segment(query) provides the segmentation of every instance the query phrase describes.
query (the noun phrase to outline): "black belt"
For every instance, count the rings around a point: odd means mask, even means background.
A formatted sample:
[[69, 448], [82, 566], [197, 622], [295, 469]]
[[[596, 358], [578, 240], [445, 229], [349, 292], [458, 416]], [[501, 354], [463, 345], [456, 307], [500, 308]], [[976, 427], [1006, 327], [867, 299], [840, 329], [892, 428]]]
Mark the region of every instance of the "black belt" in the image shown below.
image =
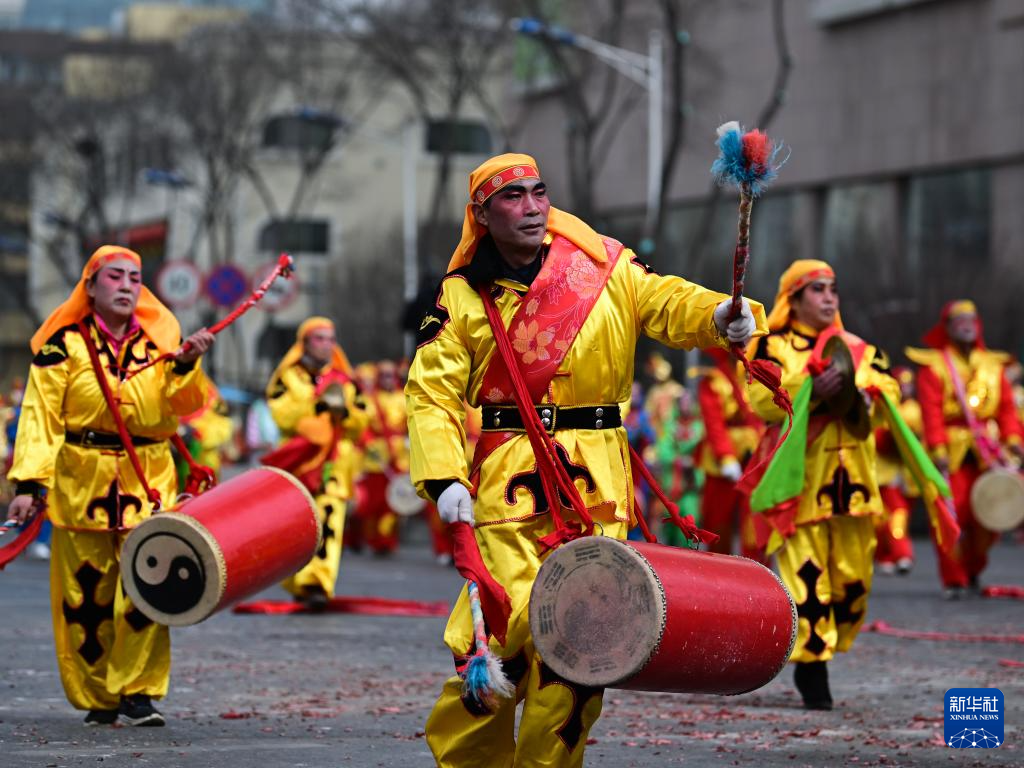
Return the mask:
[[[557, 430], [572, 429], [611, 429], [621, 427], [623, 423], [618, 404], [608, 404], [596, 406], [558, 406], [551, 404], [534, 405], [545, 431], [551, 434]], [[482, 406], [482, 430], [486, 432], [526, 432], [517, 406]]]
[[[104, 449], [123, 449], [123, 445], [119, 435], [89, 430], [83, 433], [65, 432], [65, 443], [85, 447]], [[156, 439], [132, 436], [132, 444], [137, 447], [152, 445], [166, 441]]]

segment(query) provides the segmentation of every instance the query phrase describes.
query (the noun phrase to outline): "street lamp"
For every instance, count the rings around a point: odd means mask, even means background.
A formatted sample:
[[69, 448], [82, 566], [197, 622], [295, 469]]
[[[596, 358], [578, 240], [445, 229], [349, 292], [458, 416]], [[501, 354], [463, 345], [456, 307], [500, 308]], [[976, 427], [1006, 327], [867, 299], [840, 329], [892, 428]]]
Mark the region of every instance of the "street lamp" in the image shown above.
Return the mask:
[[587, 51], [648, 91], [648, 144], [646, 232], [652, 233], [658, 204], [663, 161], [663, 87], [662, 38], [659, 30], [653, 29], [649, 31], [647, 55], [610, 45], [584, 35], [577, 34], [558, 26], [546, 24], [536, 18], [516, 18], [511, 21], [511, 28], [517, 33], [534, 37], [544, 37], [559, 43]]

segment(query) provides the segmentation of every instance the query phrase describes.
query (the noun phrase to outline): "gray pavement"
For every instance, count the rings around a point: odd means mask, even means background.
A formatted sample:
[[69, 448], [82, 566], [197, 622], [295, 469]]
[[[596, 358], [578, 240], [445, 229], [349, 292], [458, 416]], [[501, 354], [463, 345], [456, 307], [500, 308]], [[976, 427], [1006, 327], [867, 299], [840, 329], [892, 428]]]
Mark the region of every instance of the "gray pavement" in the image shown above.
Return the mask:
[[[86, 728], [63, 697], [52, 649], [48, 600], [48, 568], [44, 562], [16, 562], [0, 575], [0, 642], [5, 659], [0, 671], [0, 766], [149, 766], [170, 767], [432, 766], [423, 735], [424, 722], [452, 662], [441, 642], [444, 620], [341, 615], [291, 616], [218, 615], [197, 626], [172, 631], [173, 667], [170, 694], [160, 706], [169, 721], [165, 729]], [[1024, 644], [924, 641], [864, 633], [851, 651], [829, 665], [837, 710], [814, 714], [801, 709], [788, 670], [759, 692], [738, 697], [643, 694], [610, 690], [587, 752], [587, 766], [838, 766], [1023, 765], [1024, 673], [1000, 660], [1024, 662]], [[918, 542], [919, 566], [910, 577], [877, 577], [868, 616], [907, 629], [1020, 636], [1024, 633], [1024, 601], [978, 598], [950, 604], [940, 599], [930, 547]], [[454, 570], [436, 565], [421, 542], [388, 559], [345, 553], [339, 593], [452, 601], [461, 583]], [[1001, 687], [1006, 699], [1006, 744], [997, 749], [959, 753], [942, 746], [943, 691], [949, 687]], [[995, 548], [986, 581], [995, 584], [1024, 584], [1024, 549], [1006, 541]]]

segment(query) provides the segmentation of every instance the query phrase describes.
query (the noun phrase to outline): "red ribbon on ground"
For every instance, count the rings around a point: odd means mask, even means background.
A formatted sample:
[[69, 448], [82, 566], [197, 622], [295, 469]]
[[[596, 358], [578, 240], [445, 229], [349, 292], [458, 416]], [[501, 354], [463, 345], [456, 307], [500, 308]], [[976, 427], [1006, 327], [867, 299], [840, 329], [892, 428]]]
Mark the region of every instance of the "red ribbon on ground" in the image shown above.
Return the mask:
[[[449, 603], [441, 601], [432, 602], [395, 599], [370, 596], [337, 596], [329, 600], [321, 612], [387, 616], [428, 617], [446, 617], [450, 609]], [[248, 614], [293, 614], [314, 612], [302, 603], [282, 600], [260, 600], [236, 605], [233, 609], [233, 613]]]
[[991, 585], [982, 588], [981, 593], [983, 597], [1000, 597], [1024, 600], [1024, 586], [1010, 585]]
[[883, 620], [877, 620], [864, 626], [861, 632], [871, 632], [901, 638], [956, 642], [1024, 644], [1024, 635], [993, 635], [910, 630], [893, 627]]

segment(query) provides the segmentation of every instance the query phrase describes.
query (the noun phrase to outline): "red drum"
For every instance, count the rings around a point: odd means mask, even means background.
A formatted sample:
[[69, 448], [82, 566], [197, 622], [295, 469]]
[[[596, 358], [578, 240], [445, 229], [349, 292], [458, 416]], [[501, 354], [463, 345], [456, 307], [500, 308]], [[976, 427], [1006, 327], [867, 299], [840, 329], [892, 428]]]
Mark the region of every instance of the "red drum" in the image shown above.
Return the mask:
[[752, 691], [770, 682], [786, 665], [797, 636], [797, 608], [785, 586], [771, 570], [750, 559], [640, 542], [624, 542], [599, 535], [574, 540], [552, 552], [539, 570], [530, 598], [529, 618], [534, 644], [546, 664], [560, 676], [579, 685], [651, 691], [733, 695]]
[[264, 467], [245, 472], [184, 503], [177, 509], [153, 515], [134, 528], [126, 537], [121, 556], [123, 585], [126, 593], [142, 613], [155, 622], [171, 626], [186, 626], [198, 623], [224, 607], [259, 592], [289, 576], [307, 564], [319, 548], [321, 532], [316, 505], [306, 488], [294, 476], [278, 468]]

